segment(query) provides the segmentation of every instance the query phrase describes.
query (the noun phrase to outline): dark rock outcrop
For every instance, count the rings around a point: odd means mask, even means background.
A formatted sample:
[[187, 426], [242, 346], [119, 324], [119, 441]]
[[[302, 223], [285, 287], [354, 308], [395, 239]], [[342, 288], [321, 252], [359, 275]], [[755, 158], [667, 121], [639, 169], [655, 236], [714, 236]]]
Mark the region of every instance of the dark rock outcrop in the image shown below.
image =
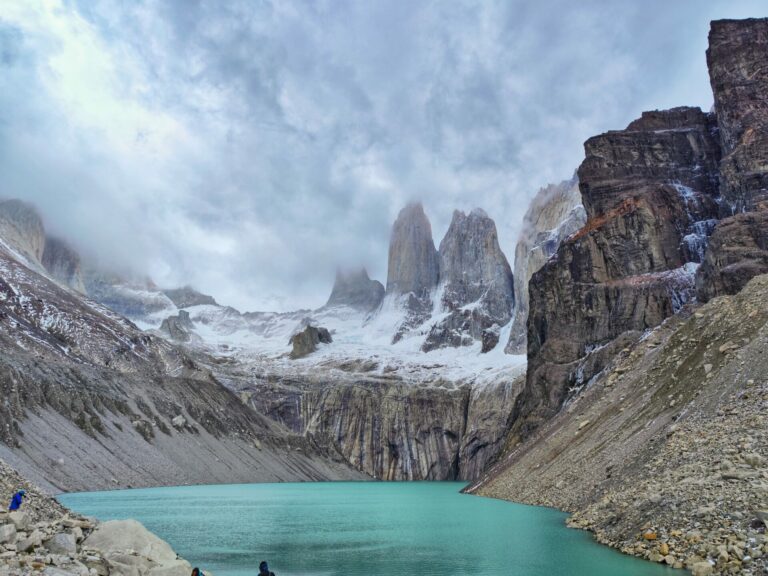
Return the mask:
[[81, 261], [79, 254], [65, 242], [57, 238], [47, 237], [45, 243], [44, 249], [41, 261], [48, 273], [55, 279], [61, 283], [83, 294], [86, 292], [82, 274]]
[[448, 316], [432, 327], [422, 348], [426, 352], [441, 347], [470, 345], [476, 341], [485, 341], [484, 351], [493, 348], [498, 340], [498, 329], [510, 321], [514, 304], [513, 279], [511, 268], [499, 245], [495, 222], [481, 209], [475, 209], [467, 215], [459, 211], [454, 212], [451, 224], [440, 245], [439, 254], [439, 266], [441, 305], [443, 309], [449, 312]]
[[393, 342], [398, 342], [407, 331], [423, 323], [430, 315], [432, 308], [432, 295], [437, 286], [439, 278], [439, 257], [434, 245], [430, 223], [420, 203], [411, 203], [401, 210], [393, 226], [390, 240], [386, 292], [386, 296], [395, 301], [405, 310], [405, 318], [393, 337]]
[[724, 219], [717, 225], [703, 264], [697, 276], [697, 291], [699, 299], [706, 301], [717, 295], [734, 294], [743, 288], [751, 278], [767, 271], [766, 236], [765, 226], [768, 221], [768, 155], [768, 69], [765, 64], [768, 59], [768, 19], [713, 21], [710, 33], [710, 45], [707, 55], [723, 152], [720, 168], [720, 180], [725, 212], [737, 214]]
[[516, 246], [514, 268], [515, 314], [505, 352], [512, 354], [524, 354], [527, 346], [527, 320], [529, 307], [528, 284], [533, 274], [540, 269], [557, 250], [562, 242], [581, 228], [586, 223], [586, 214], [581, 201], [577, 175], [571, 179], [541, 188], [532, 201], [524, 217], [522, 230]]
[[696, 279], [698, 299], [705, 302], [716, 296], [725, 294], [732, 295], [737, 293], [755, 276], [768, 273], [768, 211], [760, 210], [737, 215], [720, 222], [712, 235], [703, 265], [699, 269]]
[[293, 335], [290, 339], [289, 343], [293, 347], [289, 357], [296, 359], [304, 357], [316, 351], [320, 343], [328, 344], [332, 343], [332, 338], [330, 333], [326, 328], [307, 325], [303, 330]]
[[385, 289], [380, 282], [370, 279], [365, 268], [360, 269], [347, 271], [339, 269], [336, 274], [335, 282], [330, 296], [325, 306], [327, 308], [341, 306], [347, 306], [365, 312], [375, 311], [381, 304], [384, 297]]
[[748, 211], [767, 206], [768, 196], [768, 69], [765, 64], [768, 57], [768, 18], [757, 19], [712, 21], [707, 58], [723, 152], [720, 174], [722, 193], [726, 200], [735, 211]]
[[207, 305], [218, 306], [216, 300], [211, 296], [198, 292], [188, 285], [180, 288], [163, 290], [163, 292], [173, 303], [177, 308], [182, 309], [200, 305]]
[[190, 333], [194, 327], [189, 314], [186, 310], [180, 310], [177, 316], [170, 316], [163, 321], [159, 330], [166, 336], [175, 341], [180, 342], [188, 342], [190, 339]]
[[585, 142], [586, 157], [578, 172], [583, 203], [589, 217], [584, 227], [561, 245], [555, 256], [533, 276], [529, 286], [528, 353], [529, 361], [526, 388], [517, 401], [513, 415], [515, 431], [523, 437], [560, 408], [572, 390], [583, 385], [604, 366], [613, 353], [644, 330], [658, 325], [694, 296], [693, 269], [684, 265], [699, 256], [690, 251], [684, 238], [717, 216], [717, 168], [720, 157], [713, 116], [694, 108], [681, 108], [646, 113], [622, 131], [608, 132]]

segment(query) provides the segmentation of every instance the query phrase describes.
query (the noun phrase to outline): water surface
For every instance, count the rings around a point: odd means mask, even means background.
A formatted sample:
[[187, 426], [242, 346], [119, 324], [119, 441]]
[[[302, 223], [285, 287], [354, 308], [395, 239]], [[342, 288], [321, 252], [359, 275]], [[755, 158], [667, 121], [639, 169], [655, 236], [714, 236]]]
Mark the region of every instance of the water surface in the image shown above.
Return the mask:
[[558, 511], [460, 494], [463, 483], [365, 483], [252, 484], [141, 489], [107, 492], [68, 494], [58, 497], [62, 503], [79, 512], [102, 520], [135, 518], [168, 542], [180, 555], [216, 576], [256, 576], [259, 560], [267, 559], [276, 576], [318, 575], [329, 576], [388, 576], [401, 573], [423, 576], [471, 575], [478, 576], [675, 576], [682, 573], [625, 555], [595, 543], [587, 532], [565, 528], [566, 515]]

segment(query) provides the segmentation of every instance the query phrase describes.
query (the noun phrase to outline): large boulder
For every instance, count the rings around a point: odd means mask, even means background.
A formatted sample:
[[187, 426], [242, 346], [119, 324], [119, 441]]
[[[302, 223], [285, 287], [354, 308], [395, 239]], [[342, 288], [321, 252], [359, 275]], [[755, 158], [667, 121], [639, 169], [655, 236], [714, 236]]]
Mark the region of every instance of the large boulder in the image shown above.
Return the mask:
[[[141, 573], [150, 568], [157, 566], [174, 565], [177, 561], [177, 555], [173, 550], [170, 545], [149, 531], [140, 523], [134, 520], [115, 520], [101, 523], [83, 543], [83, 548], [96, 550], [108, 558], [113, 558], [115, 563], [130, 564], [135, 564]], [[126, 559], [129, 557], [141, 557], [135, 561]]]
[[5, 543], [13, 544], [16, 540], [17, 532], [16, 527], [12, 524], [5, 524], [0, 526], [0, 544], [7, 544]]
[[32, 517], [27, 511], [21, 510], [16, 511], [12, 512], [8, 515], [8, 518], [19, 531], [27, 531], [31, 527], [32, 521]]
[[64, 555], [75, 554], [77, 550], [75, 535], [68, 533], [59, 533], [43, 543], [50, 553]]
[[325, 328], [308, 325], [302, 331], [298, 332], [291, 337], [288, 343], [292, 345], [290, 357], [294, 359], [302, 358], [316, 351], [320, 343], [330, 344], [332, 341], [331, 333]]

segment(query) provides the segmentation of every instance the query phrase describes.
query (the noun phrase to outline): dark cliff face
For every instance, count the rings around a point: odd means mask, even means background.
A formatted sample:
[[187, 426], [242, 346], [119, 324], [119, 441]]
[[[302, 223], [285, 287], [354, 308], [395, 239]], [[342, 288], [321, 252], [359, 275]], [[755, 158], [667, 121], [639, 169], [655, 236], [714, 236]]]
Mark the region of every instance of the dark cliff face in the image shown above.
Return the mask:
[[478, 478], [487, 465], [497, 454], [503, 441], [509, 412], [522, 383], [522, 378], [481, 387], [437, 383], [425, 386], [399, 380], [360, 376], [350, 379], [320, 377], [308, 374], [300, 379], [267, 378], [245, 385], [240, 395], [260, 413], [267, 415], [296, 433], [311, 438], [319, 444], [339, 453], [353, 466], [375, 478], [385, 480], [470, 480]]
[[711, 85], [713, 90], [723, 152], [723, 158], [720, 172], [723, 196], [735, 211], [748, 211], [765, 206], [768, 196], [768, 100], [768, 69], [765, 62], [768, 57], [768, 19], [713, 21], [711, 26], [707, 56]]
[[483, 351], [493, 348], [498, 341], [498, 330], [510, 321], [514, 304], [513, 279], [511, 268], [499, 245], [495, 223], [486, 213], [477, 208], [468, 215], [455, 210], [450, 227], [440, 245], [439, 254], [440, 261], [439, 274], [442, 288], [441, 305], [450, 315], [432, 328], [422, 349], [428, 351], [441, 347], [468, 345], [478, 340], [484, 342]]
[[602, 368], [613, 352], [646, 329], [658, 325], [694, 296], [693, 268], [685, 264], [700, 259], [701, 251], [691, 249], [690, 235], [701, 234], [706, 241], [707, 223], [717, 217], [717, 169], [720, 152], [713, 118], [692, 107], [646, 113], [622, 131], [608, 132], [585, 142], [586, 157], [578, 172], [583, 203], [589, 217], [584, 227], [561, 245], [555, 257], [533, 276], [529, 285], [528, 351], [529, 363], [526, 387], [514, 407], [515, 430], [523, 436], [559, 409], [571, 389], [581, 387]]
[[768, 272], [768, 255], [766, 251], [768, 212], [768, 70], [765, 64], [768, 59], [768, 19], [714, 21], [711, 25], [710, 46], [707, 55], [723, 151], [723, 157], [720, 166], [720, 180], [724, 203], [724, 212], [735, 215], [722, 220], [715, 229], [712, 242], [697, 276], [697, 295], [702, 302], [722, 294], [734, 294], [742, 289], [752, 277]]
[[334, 286], [325, 307], [347, 306], [365, 312], [372, 312], [380, 306], [383, 299], [385, 290], [383, 285], [375, 280], [371, 280], [365, 268], [361, 268], [357, 270], [346, 271], [342, 270], [337, 270]]

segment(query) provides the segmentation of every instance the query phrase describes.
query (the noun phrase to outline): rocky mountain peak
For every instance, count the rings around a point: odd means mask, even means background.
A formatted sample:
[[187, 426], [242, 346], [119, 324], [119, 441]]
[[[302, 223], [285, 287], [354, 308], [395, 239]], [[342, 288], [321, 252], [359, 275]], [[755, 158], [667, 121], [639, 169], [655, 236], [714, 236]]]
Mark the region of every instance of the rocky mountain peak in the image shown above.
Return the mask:
[[0, 236], [7, 245], [35, 265], [40, 266], [41, 264], [46, 241], [45, 230], [42, 219], [38, 211], [32, 204], [16, 199], [0, 200]]
[[442, 289], [441, 306], [451, 314], [432, 328], [423, 347], [428, 350], [444, 346], [456, 346], [470, 344], [477, 340], [483, 341], [486, 350], [494, 347], [498, 341], [499, 329], [510, 320], [514, 304], [513, 280], [511, 268], [499, 245], [495, 222], [482, 209], [474, 209], [468, 215], [458, 210], [453, 213], [452, 221], [439, 249], [440, 279]]
[[363, 267], [350, 270], [338, 269], [331, 294], [325, 307], [348, 306], [366, 312], [372, 311], [378, 308], [384, 298], [385, 288], [380, 282], [370, 279], [367, 270]]
[[402, 295], [413, 293], [418, 299], [427, 296], [438, 284], [439, 273], [438, 254], [433, 241], [431, 225], [420, 203], [411, 203], [401, 210], [393, 226], [390, 240], [386, 294]]

